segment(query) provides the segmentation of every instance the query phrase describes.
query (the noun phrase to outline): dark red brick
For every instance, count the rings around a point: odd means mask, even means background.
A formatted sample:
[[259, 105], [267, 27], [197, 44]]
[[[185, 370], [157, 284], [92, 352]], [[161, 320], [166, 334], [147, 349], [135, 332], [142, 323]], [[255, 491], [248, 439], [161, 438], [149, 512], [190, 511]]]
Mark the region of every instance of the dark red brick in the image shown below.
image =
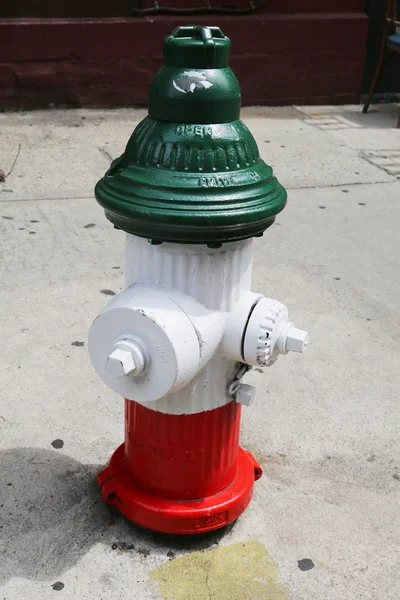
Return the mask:
[[0, 87], [3, 88], [12, 90], [15, 84], [15, 68], [12, 64], [8, 64], [4, 63], [5, 64], [0, 64]]
[[[322, 12], [326, 13], [333, 12], [359, 12], [364, 11], [365, 5], [365, 0], [269, 0], [263, 7], [258, 8], [257, 13], [282, 13], [293, 14], [301, 12]], [[183, 8], [205, 6], [205, 0], [159, 0], [160, 6], [182, 7]], [[249, 7], [249, 0], [236, 0], [230, 4], [238, 7]], [[227, 6], [229, 3], [225, 0], [213, 0], [212, 6]], [[154, 0], [142, 0], [143, 7], [148, 8], [154, 6]]]
[[[77, 106], [106, 106], [143, 105], [147, 103], [148, 87], [152, 77], [161, 64], [162, 39], [178, 24], [186, 23], [187, 18], [155, 17], [131, 19], [99, 19], [0, 21], [0, 78], [3, 82], [0, 91], [0, 108], [38, 108], [54, 104]], [[343, 12], [332, 14], [323, 13], [303, 14], [266, 14], [241, 17], [219, 17], [217, 22], [233, 42], [232, 66], [240, 80], [244, 104], [267, 104], [339, 102], [355, 101], [359, 99], [368, 21], [362, 13]], [[191, 22], [203, 22], [203, 17], [192, 17]]]

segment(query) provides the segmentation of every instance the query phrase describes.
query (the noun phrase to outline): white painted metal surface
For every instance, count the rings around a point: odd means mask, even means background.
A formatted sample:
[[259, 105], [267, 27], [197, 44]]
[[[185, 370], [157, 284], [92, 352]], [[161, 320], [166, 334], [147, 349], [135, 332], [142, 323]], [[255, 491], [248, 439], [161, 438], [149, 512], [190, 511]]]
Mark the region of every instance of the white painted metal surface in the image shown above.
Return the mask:
[[307, 333], [297, 329], [289, 321], [286, 307], [278, 302], [250, 292], [253, 246], [253, 239], [223, 245], [220, 249], [210, 249], [203, 245], [171, 244], [152, 245], [145, 239], [126, 234], [126, 290], [114, 297], [93, 324], [89, 336], [89, 352], [95, 368], [104, 381], [118, 394], [141, 403], [161, 412], [173, 414], [190, 414], [213, 409], [230, 402], [235, 395], [238, 402], [249, 405], [256, 390], [238, 382], [247, 368], [241, 365], [269, 365], [275, 361], [279, 353], [304, 350], [308, 340]]
[[126, 239], [125, 269], [126, 275], [126, 287], [137, 283], [162, 285], [183, 292], [210, 310], [229, 311], [245, 292], [250, 290], [253, 253], [253, 239], [225, 244], [220, 249], [214, 249], [201, 245], [163, 243], [159, 245], [151, 245], [146, 239], [127, 234]]
[[271, 366], [276, 360], [280, 354], [286, 354], [290, 351], [303, 352], [308, 344], [308, 335], [305, 331], [295, 328], [293, 324], [289, 321], [288, 310], [286, 306], [275, 300], [263, 297], [259, 300], [249, 318], [244, 338], [244, 342], [243, 346], [245, 362], [250, 365]]
[[[208, 309], [215, 312], [220, 323], [225, 324], [227, 314], [245, 293], [250, 291], [253, 250], [253, 239], [226, 244], [218, 249], [210, 249], [203, 245], [171, 244], [152, 245], [145, 239], [127, 234], [126, 249], [126, 284], [142, 283], [163, 285], [187, 294]], [[190, 414], [216, 408], [232, 401], [232, 396], [228, 392], [228, 384], [234, 379], [236, 372], [236, 361], [222, 356], [221, 350], [217, 349], [214, 355], [186, 387], [155, 402], [148, 406], [160, 411], [173, 414]]]
[[[192, 322], [183, 310], [161, 289], [151, 286], [137, 286], [130, 287], [110, 300], [105, 309], [94, 322], [89, 332], [89, 351], [91, 359], [100, 377], [116, 392], [124, 397], [142, 402], [153, 401], [181, 388], [191, 381], [198, 371], [200, 359], [200, 350], [198, 337]], [[143, 374], [136, 376], [129, 375], [121, 376], [108, 368], [110, 357], [117, 346], [131, 340], [133, 335], [144, 349], [149, 358], [147, 368]]]

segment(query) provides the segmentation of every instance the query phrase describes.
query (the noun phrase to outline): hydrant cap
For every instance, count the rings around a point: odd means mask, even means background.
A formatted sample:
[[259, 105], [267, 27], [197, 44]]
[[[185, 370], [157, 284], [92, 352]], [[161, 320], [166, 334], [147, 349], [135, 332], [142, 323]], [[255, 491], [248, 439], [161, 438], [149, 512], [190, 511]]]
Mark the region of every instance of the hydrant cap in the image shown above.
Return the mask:
[[105, 175], [96, 185], [95, 194], [107, 217], [118, 228], [132, 234], [150, 239], [155, 243], [169, 242], [219, 245], [224, 243], [260, 235], [274, 222], [276, 215], [286, 206], [286, 192], [276, 179], [271, 168], [261, 159], [255, 139], [244, 123], [239, 120], [240, 92], [236, 78], [228, 66], [230, 42], [217, 27], [188, 27], [178, 27], [165, 41], [165, 64], [155, 76], [150, 91], [149, 114], [134, 130], [122, 155], [114, 161]]
[[150, 87], [149, 102], [149, 114], [154, 118], [185, 123], [221, 123], [233, 121], [239, 118], [241, 97], [238, 81], [229, 67], [230, 41], [218, 27], [190, 26], [180, 26], [175, 29], [173, 33], [164, 39], [164, 65], [155, 76]]

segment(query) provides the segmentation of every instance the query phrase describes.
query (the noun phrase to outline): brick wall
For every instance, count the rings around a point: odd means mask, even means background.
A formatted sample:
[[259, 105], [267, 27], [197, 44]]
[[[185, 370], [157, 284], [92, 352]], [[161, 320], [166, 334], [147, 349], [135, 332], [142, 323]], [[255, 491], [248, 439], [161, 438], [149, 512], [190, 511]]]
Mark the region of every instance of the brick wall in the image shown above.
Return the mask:
[[[105, 19], [0, 20], [0, 109], [28, 109], [55, 106], [125, 106], [146, 104], [149, 81], [162, 62], [162, 40], [176, 25], [188, 23], [186, 18], [156, 16], [151, 18]], [[276, 12], [238, 17], [219, 16], [212, 19], [232, 40], [232, 66], [241, 84], [244, 104], [334, 103], [355, 102], [359, 101], [368, 21], [361, 11], [334, 13], [307, 13], [285, 14]], [[191, 23], [204, 23], [204, 17], [191, 17]], [[361, 3], [357, 0], [347, 0], [348, 5], [355, 7]]]

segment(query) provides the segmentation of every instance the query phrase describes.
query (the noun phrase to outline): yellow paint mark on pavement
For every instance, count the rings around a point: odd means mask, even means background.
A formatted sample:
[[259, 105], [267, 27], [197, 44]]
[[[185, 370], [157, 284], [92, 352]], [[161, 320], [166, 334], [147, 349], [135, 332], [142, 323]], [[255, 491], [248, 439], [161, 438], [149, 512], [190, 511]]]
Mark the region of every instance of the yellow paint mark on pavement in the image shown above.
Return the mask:
[[149, 575], [152, 579], [157, 581], [163, 600], [290, 600], [287, 590], [279, 578], [278, 567], [260, 542], [252, 540], [210, 550], [189, 554], [181, 558], [175, 559], [153, 570]]

